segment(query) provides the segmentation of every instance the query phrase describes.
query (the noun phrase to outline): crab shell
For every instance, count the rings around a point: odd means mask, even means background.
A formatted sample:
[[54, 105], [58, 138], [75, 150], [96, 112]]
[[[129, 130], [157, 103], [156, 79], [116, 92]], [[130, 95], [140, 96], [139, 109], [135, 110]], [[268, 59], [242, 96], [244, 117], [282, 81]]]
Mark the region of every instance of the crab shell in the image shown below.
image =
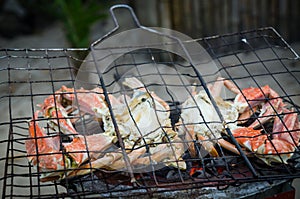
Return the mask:
[[287, 164], [287, 160], [291, 158], [292, 157], [294, 153], [295, 147], [294, 145], [284, 140], [274, 139], [270, 140], [266, 140], [266, 142], [260, 146], [257, 150], [257, 156], [266, 163], [266, 164], [271, 165], [272, 162], [284, 163]]
[[236, 121], [238, 117], [238, 112], [234, 105], [231, 102], [225, 101], [219, 97], [215, 97], [215, 100], [220, 111], [223, 117], [224, 121], [221, 120], [216, 110], [208, 96], [204, 91], [201, 91], [193, 97], [185, 101], [182, 107], [181, 120], [184, 124], [192, 126], [195, 133], [210, 139], [214, 139], [222, 137], [221, 136], [220, 132], [224, 131], [225, 125], [224, 127], [224, 122], [233, 127], [234, 129], [236, 125]]
[[[159, 101], [152, 97], [149, 93], [139, 90], [135, 90], [133, 96], [121, 110], [116, 111], [115, 116], [116, 121], [121, 135], [125, 143], [126, 148], [129, 147], [129, 148], [136, 144], [142, 145], [160, 141], [165, 134], [164, 127], [171, 127], [171, 122], [169, 118], [169, 112]], [[105, 133], [109, 135], [115, 135], [115, 131], [113, 125], [107, 120], [105, 128]]]

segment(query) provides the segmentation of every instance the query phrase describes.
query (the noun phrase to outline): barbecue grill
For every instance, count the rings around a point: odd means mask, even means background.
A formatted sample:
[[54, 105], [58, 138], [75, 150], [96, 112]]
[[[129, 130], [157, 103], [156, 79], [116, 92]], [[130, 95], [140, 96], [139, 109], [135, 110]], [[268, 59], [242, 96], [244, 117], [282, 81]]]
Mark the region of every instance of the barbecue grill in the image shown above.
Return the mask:
[[[278, 163], [267, 165], [252, 153], [246, 152], [237, 142], [230, 129], [226, 128], [227, 134], [222, 137], [235, 145], [241, 154], [237, 155], [215, 144], [220, 157], [213, 157], [203, 150], [200, 143], [193, 143], [198, 155], [192, 157], [187, 149], [180, 158], [170, 160], [173, 165], [156, 163], [152, 160], [147, 168], [137, 169], [132, 166], [125, 150], [124, 142], [119, 134], [117, 121], [114, 123], [118, 140], [115, 145], [123, 152], [124, 168], [115, 170], [99, 168], [89, 172], [85, 175], [51, 180], [44, 182], [41, 176], [48, 172], [39, 170], [28, 161], [28, 155], [24, 145], [26, 141], [33, 138], [28, 138], [28, 123], [34, 116], [35, 111], [39, 109], [36, 105], [43, 103], [44, 99], [54, 94], [63, 85], [78, 89], [82, 87], [89, 89], [99, 87], [103, 89], [103, 93], [113, 120], [115, 120], [113, 106], [108, 94], [119, 96], [131, 95], [132, 90], [120, 84], [125, 78], [134, 76], [140, 80], [147, 91], [153, 91], [169, 104], [172, 127], [176, 130], [182, 109], [182, 104], [188, 97], [192, 97], [191, 88], [204, 91], [211, 97], [208, 87], [217, 81], [216, 77], [220, 76], [231, 81], [241, 89], [252, 86], [261, 87], [267, 84], [277, 92], [290, 109], [300, 116], [300, 72], [297, 67], [299, 56], [272, 27], [190, 40], [177, 34], [168, 34], [157, 29], [148, 28], [140, 25], [131, 8], [127, 6], [115, 6], [110, 10], [117, 27], [86, 49], [4, 49], [0, 50], [1, 80], [0, 84], [1, 94], [0, 99], [4, 117], [0, 120], [1, 138], [1, 148], [6, 147], [6, 151], [2, 152], [0, 161], [4, 174], [1, 178], [3, 198], [26, 197], [44, 198], [61, 197], [131, 197], [142, 196], [167, 198], [182, 197], [215, 197], [219, 198], [252, 196], [258, 194], [268, 196], [292, 189], [286, 185], [294, 179], [300, 177], [299, 158], [299, 146], [286, 163]], [[130, 12], [136, 25], [144, 32], [153, 34], [160, 39], [145, 43], [127, 43], [114, 46], [104, 42], [121, 34], [115, 34], [119, 28], [114, 12], [115, 8], [126, 7]], [[103, 133], [103, 129], [95, 119], [81, 114], [66, 116], [76, 120], [75, 129], [82, 134]], [[35, 121], [43, 124], [48, 138], [53, 137], [52, 127], [46, 123], [52, 119], [39, 117]], [[233, 100], [233, 93], [222, 90], [222, 99]], [[197, 51], [190, 51], [190, 43], [204, 47]], [[61, 135], [60, 144], [71, 141], [65, 136]], [[222, 123], [223, 116], [218, 107], [213, 103]], [[85, 59], [80, 59], [78, 53], [90, 53]], [[187, 166], [184, 170], [177, 166], [182, 162]], [[182, 144], [189, 145], [191, 141], [182, 139]], [[166, 143], [171, 144], [172, 140], [166, 135]], [[270, 128], [267, 123], [264, 128], [267, 134]], [[274, 112], [276, 117], [283, 113]], [[199, 61], [196, 57], [207, 58]], [[287, 86], [286, 82], [290, 83], [293, 87]], [[214, 142], [220, 138], [215, 136]], [[75, 99], [75, 106], [79, 106]], [[278, 152], [275, 156], [281, 157]], [[292, 131], [300, 131], [299, 128]]]

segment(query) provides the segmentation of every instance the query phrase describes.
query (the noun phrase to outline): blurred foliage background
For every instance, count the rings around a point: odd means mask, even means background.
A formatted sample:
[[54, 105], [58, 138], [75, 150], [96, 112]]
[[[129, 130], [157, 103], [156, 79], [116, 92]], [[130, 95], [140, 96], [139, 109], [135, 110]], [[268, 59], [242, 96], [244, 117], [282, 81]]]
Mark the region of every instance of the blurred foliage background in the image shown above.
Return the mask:
[[90, 38], [90, 29], [93, 24], [98, 21], [104, 19], [108, 16], [107, 13], [107, 9], [109, 8], [108, 3], [104, 1], [100, 1], [90, 0], [89, 1], [77, 0], [68, 1], [62, 0], [55, 0], [55, 6], [59, 9], [57, 15], [64, 23], [65, 28], [66, 36], [72, 47], [78, 48], [87, 46], [91, 43]]
[[91, 26], [96, 22], [106, 19], [108, 15], [108, 10], [111, 5], [108, 0], [48, 0], [38, 1], [40, 0], [29, 0], [25, 1], [17, 0], [0, 0], [0, 36], [10, 39], [20, 35], [33, 34], [38, 32], [58, 21], [63, 22], [63, 28], [70, 47], [77, 48], [81, 48], [88, 47], [92, 41], [90, 35]]
[[288, 42], [300, 41], [300, 36], [299, 32], [300, 26], [300, 1], [288, 0], [209, 0], [153, 0], [149, 1], [127, 0], [116, 0], [112, 1], [106, 0], [45, 0], [41, 1], [37, 0], [0, 0], [0, 37], [11, 39], [17, 36], [36, 33], [58, 22], [63, 24], [63, 29], [68, 42], [68, 47], [72, 47], [76, 48], [87, 47], [93, 42], [91, 38], [91, 28], [95, 23], [106, 22], [111, 19], [109, 15], [109, 7], [116, 4], [123, 3], [128, 4], [133, 8], [139, 19], [142, 25], [168, 28], [176, 30], [195, 38], [236, 32], [270, 26], [274, 27]]

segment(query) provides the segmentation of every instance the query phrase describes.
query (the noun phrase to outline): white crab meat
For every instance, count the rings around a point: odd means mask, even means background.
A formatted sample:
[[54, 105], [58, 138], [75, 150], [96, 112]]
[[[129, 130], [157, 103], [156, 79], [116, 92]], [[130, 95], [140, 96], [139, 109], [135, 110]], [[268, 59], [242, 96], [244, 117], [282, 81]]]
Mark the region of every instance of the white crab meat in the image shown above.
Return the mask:
[[[210, 139], [216, 139], [222, 136], [220, 134], [224, 129], [224, 124], [221, 120], [216, 110], [211, 101], [207, 95], [204, 91], [201, 91], [192, 98], [190, 98], [184, 102], [181, 115], [181, 119], [184, 124], [193, 126], [193, 130], [200, 135]], [[236, 121], [238, 117], [238, 113], [237, 109], [233, 105], [233, 104], [218, 97], [215, 97], [215, 100], [220, 111], [224, 119], [226, 124], [235, 127], [236, 125]]]
[[[151, 97], [149, 93], [138, 90], [135, 90], [133, 97], [127, 102], [128, 106], [123, 106], [122, 112], [121, 110], [116, 111], [115, 116], [121, 136], [124, 138], [125, 145], [129, 146], [133, 146], [139, 139], [141, 144], [152, 143], [160, 140], [165, 135], [163, 128], [166, 127], [170, 127], [171, 125], [169, 117], [169, 113], [158, 101]], [[108, 132], [106, 128], [106, 132], [114, 133], [113, 129]], [[111, 125], [110, 128], [113, 128]], [[107, 121], [107, 125], [109, 124]], [[141, 141], [144, 140], [145, 142]]]

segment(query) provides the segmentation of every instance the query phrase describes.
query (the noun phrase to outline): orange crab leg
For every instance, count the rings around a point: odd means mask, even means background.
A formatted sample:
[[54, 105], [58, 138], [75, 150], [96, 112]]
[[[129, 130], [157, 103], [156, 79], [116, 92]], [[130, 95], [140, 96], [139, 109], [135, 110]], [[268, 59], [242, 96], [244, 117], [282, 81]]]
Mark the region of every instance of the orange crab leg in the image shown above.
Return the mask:
[[280, 140], [284, 140], [295, 146], [295, 145], [298, 146], [299, 145], [300, 133], [298, 116], [296, 112], [293, 113], [293, 110], [289, 111], [290, 110], [285, 110], [285, 114], [286, 113], [283, 118], [282, 121], [278, 118], [275, 119], [273, 129], [273, 133], [274, 133], [273, 137]]
[[59, 136], [49, 137], [47, 137], [47, 135], [43, 130], [37, 123], [37, 116], [39, 112], [37, 111], [35, 114], [34, 119], [29, 122], [29, 139], [25, 141], [25, 145], [27, 152], [29, 161], [30, 161], [35, 165], [39, 164], [37, 165], [41, 168], [47, 169], [56, 170], [59, 168], [63, 168], [65, 164], [64, 160], [63, 155], [59, 150], [60, 146], [60, 140]]
[[219, 139], [218, 142], [221, 146], [229, 151], [230, 151], [238, 155], [240, 155], [240, 153], [236, 147], [236, 146], [227, 141], [223, 139]]
[[209, 140], [203, 136], [199, 135], [197, 135], [198, 139], [200, 139], [202, 141], [202, 145], [207, 152], [209, 152], [210, 155], [214, 157], [219, 157], [219, 154], [215, 148], [213, 143]]

